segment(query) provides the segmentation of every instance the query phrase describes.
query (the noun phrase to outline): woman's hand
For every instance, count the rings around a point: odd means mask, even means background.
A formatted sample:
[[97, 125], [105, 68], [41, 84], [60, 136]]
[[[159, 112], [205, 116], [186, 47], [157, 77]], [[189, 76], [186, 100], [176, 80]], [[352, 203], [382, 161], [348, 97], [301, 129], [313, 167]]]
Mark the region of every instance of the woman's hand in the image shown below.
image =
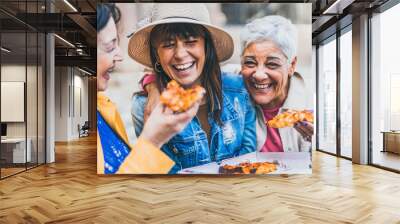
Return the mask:
[[313, 123], [305, 121], [301, 121], [303, 122], [297, 122], [294, 126], [294, 127], [302, 136], [305, 140], [311, 142], [312, 136], [313, 136], [314, 128]]
[[144, 123], [146, 122], [149, 117], [151, 113], [159, 102], [160, 93], [155, 82], [154, 82], [147, 84], [145, 87], [145, 89], [148, 94], [148, 98], [144, 111]]
[[148, 119], [144, 126], [142, 133], [140, 137], [142, 137], [151, 142], [156, 146], [160, 148], [162, 145], [168, 141], [175, 135], [184, 129], [197, 113], [199, 107], [200, 101], [199, 99], [189, 110], [181, 113], [173, 113], [173, 111], [160, 103], [157, 104], [153, 111], [148, 118]]

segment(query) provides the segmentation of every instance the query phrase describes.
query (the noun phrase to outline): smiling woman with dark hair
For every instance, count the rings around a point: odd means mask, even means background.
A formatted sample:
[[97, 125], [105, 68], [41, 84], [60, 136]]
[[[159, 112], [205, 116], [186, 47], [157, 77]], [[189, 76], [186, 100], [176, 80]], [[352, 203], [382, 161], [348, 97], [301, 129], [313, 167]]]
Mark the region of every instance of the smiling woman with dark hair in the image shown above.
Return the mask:
[[[208, 11], [205, 5], [192, 3], [170, 4], [155, 4], [152, 13], [151, 23], [142, 27], [134, 33], [129, 42], [129, 55], [141, 64], [154, 69], [159, 91], [163, 91], [169, 81], [174, 80], [185, 88], [191, 88], [197, 85], [202, 86], [207, 92], [195, 117], [184, 129], [160, 148], [177, 164], [175, 171], [216, 161], [220, 161], [251, 152], [256, 151], [255, 118], [255, 111], [243, 81], [239, 75], [222, 73], [220, 69], [219, 63], [229, 59], [233, 53], [233, 39], [225, 30], [211, 24]], [[144, 109], [147, 99], [144, 95], [135, 94], [132, 100], [132, 113], [136, 134], [142, 133], [144, 121]]]
[[[158, 25], [152, 29], [150, 36], [150, 54], [152, 62], [155, 66], [159, 66], [161, 68], [156, 70], [158, 83], [160, 89], [164, 88], [171, 79], [177, 80], [182, 85], [187, 87], [191, 85], [195, 82], [201, 83], [202, 87], [206, 89], [207, 100], [209, 99], [210, 111], [216, 111], [213, 115], [214, 119], [219, 123], [221, 123], [220, 118], [221, 110], [219, 110], [214, 108], [218, 101], [222, 103], [222, 98], [221, 79], [220, 74], [221, 72], [216, 52], [210, 32], [202, 26], [197, 24], [183, 23], [175, 23], [173, 24]], [[195, 48], [196, 43], [203, 45], [198, 52], [190, 51], [194, 58], [198, 58], [196, 69], [196, 75], [192, 76], [180, 76], [179, 73], [173, 72], [177, 69], [173, 66], [168, 66], [168, 63], [171, 58], [170, 51], [158, 49], [162, 44], [161, 48], [172, 48], [176, 38], [184, 40]]]
[[176, 133], [183, 129], [196, 113], [199, 104], [198, 102], [186, 112], [178, 114], [173, 114], [172, 111], [158, 103], [156, 108], [152, 113], [143, 129], [143, 131], [134, 145], [129, 144], [125, 128], [119, 113], [114, 104], [106, 96], [101, 93], [107, 89], [109, 79], [117, 61], [121, 61], [120, 49], [118, 44], [117, 31], [115, 22], [119, 20], [119, 11], [114, 4], [98, 4], [97, 9], [97, 89], [98, 93], [97, 98], [97, 127], [98, 133], [97, 142], [97, 173], [102, 174], [127, 173], [131, 174], [168, 173], [175, 163], [158, 148], [171, 138]]

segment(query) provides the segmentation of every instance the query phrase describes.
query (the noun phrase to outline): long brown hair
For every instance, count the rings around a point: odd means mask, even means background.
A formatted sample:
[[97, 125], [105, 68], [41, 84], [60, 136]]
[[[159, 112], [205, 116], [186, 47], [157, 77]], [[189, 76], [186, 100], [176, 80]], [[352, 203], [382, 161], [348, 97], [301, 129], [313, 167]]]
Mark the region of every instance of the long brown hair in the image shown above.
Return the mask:
[[202, 87], [206, 89], [206, 94], [209, 111], [215, 111], [213, 117], [217, 124], [221, 125], [222, 123], [220, 118], [222, 106], [222, 92], [221, 71], [215, 47], [209, 31], [202, 25], [186, 23], [172, 23], [168, 24], [161, 24], [154, 27], [150, 34], [150, 54], [154, 70], [157, 76], [157, 85], [161, 91], [165, 88], [167, 84], [171, 79], [159, 65], [156, 69], [157, 55], [156, 45], [155, 41], [161, 37], [168, 39], [174, 39], [177, 37], [182, 39], [186, 39], [190, 37], [200, 37], [204, 38], [205, 46], [205, 63], [200, 78]]

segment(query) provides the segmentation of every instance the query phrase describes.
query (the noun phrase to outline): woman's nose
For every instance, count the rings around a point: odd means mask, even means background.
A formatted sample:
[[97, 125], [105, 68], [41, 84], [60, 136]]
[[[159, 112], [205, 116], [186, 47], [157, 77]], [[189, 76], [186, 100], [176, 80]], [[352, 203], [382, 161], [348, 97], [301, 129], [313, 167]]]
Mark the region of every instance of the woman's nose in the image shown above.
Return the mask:
[[268, 76], [264, 68], [258, 67], [256, 71], [253, 73], [252, 77], [257, 80], [262, 80], [267, 78]]
[[122, 61], [123, 59], [122, 54], [121, 56], [121, 51], [119, 46], [117, 46], [116, 53], [114, 56], [114, 61]]
[[183, 43], [183, 42], [178, 41], [176, 46], [175, 53], [175, 58], [180, 59], [184, 58], [187, 54], [187, 50]]

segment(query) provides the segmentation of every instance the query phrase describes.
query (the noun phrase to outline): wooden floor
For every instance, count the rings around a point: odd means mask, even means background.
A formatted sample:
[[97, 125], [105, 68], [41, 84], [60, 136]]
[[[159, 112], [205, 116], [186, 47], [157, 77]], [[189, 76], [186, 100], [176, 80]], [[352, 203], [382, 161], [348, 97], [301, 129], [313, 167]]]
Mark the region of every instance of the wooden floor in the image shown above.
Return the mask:
[[387, 152], [375, 151], [373, 155], [373, 163], [379, 165], [393, 169], [398, 170], [400, 170], [400, 154], [390, 153], [392, 152]]
[[1, 178], [3, 178], [17, 173], [27, 170], [24, 168], [1, 168]]
[[252, 176], [230, 177], [202, 176], [96, 176], [96, 142], [94, 136], [80, 141], [57, 145], [55, 164], [42, 166], [0, 181], [0, 223], [185, 223], [386, 223], [400, 223], [400, 175], [368, 166], [352, 165], [350, 161], [317, 152], [313, 156], [313, 175], [275, 176]]
[[12, 175], [25, 171], [25, 170], [34, 168], [38, 165], [36, 164], [27, 164], [27, 167], [23, 164], [17, 167], [13, 167], [1, 168], [1, 178], [5, 178]]

